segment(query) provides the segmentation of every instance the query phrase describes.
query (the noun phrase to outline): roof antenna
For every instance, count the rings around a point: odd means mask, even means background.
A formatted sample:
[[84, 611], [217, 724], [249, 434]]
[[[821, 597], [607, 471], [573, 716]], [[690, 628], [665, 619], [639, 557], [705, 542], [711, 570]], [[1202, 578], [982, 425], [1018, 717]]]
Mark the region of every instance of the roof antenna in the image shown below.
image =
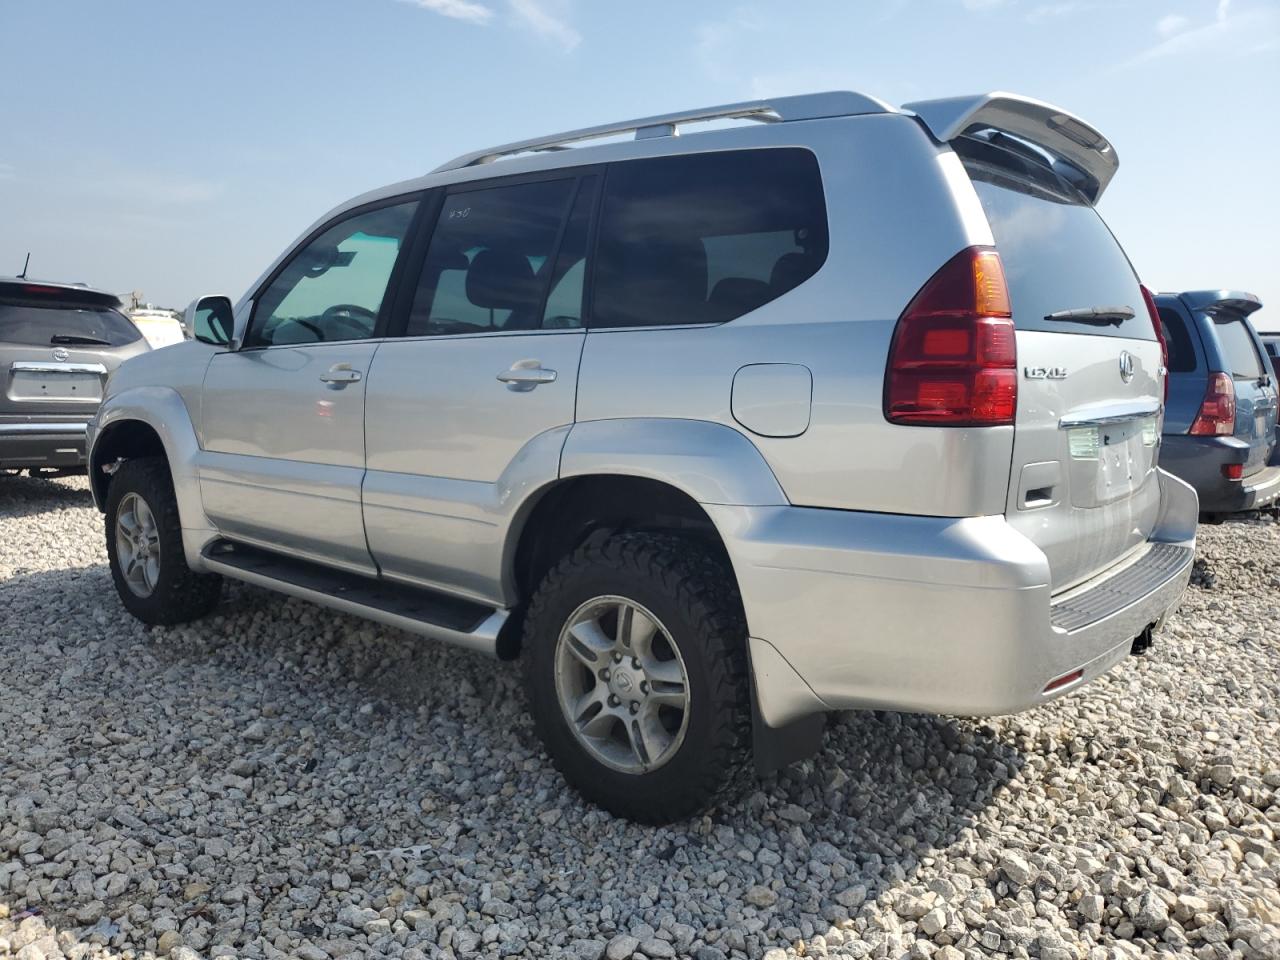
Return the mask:
[[27, 253], [22, 273], [18, 275], [17, 279], [25, 280], [26, 278], [30, 260], [30, 252]]

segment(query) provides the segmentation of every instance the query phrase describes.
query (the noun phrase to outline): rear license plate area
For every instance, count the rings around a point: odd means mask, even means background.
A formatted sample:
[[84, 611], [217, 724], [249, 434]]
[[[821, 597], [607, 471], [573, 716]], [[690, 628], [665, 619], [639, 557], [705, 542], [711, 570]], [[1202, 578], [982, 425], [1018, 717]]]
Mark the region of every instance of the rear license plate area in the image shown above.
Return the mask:
[[88, 372], [52, 372], [15, 370], [10, 373], [8, 399], [15, 401], [51, 401], [96, 402], [101, 400], [102, 384], [99, 374]]
[[1097, 507], [1130, 497], [1142, 487], [1153, 469], [1158, 431], [1155, 418], [1143, 418], [1123, 422], [1075, 427], [1068, 430], [1068, 440], [1071, 482], [1071, 499], [1074, 506], [1086, 508]]

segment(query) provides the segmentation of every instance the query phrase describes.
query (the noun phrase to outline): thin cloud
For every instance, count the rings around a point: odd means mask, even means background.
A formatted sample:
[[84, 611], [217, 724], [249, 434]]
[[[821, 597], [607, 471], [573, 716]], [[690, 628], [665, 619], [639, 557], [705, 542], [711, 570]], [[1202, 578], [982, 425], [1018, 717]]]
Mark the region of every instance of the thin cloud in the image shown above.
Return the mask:
[[16, 179], [16, 173], [15, 169], [11, 164], [0, 162], [0, 181], [12, 180]]
[[1163, 37], [1169, 37], [1181, 32], [1190, 26], [1191, 22], [1188, 17], [1178, 14], [1170, 14], [1159, 19], [1156, 24], [1156, 32]]
[[[1156, 44], [1117, 66], [1118, 70], [1173, 56], [1198, 56], [1213, 48], [1229, 44], [1237, 54], [1252, 54], [1269, 50], [1280, 40], [1280, 16], [1274, 10], [1256, 9], [1228, 16], [1229, 0], [1220, 0], [1215, 20], [1195, 27], [1168, 23], [1169, 17], [1162, 18], [1155, 26], [1163, 38]], [[1166, 33], [1161, 29], [1161, 24], [1178, 28], [1176, 32]]]
[[[508, 0], [512, 20], [519, 27], [530, 30], [537, 35], [550, 40], [561, 46], [566, 52], [575, 49], [581, 42], [582, 36], [568, 21], [567, 4], [551, 0]], [[554, 5], [557, 9], [553, 12], [549, 7]]]
[[1008, 0], [961, 0], [962, 5], [968, 10], [972, 12], [980, 12], [994, 9], [1005, 4]]
[[491, 8], [473, 0], [400, 0], [423, 9], [451, 18], [479, 25], [485, 25], [493, 19], [494, 12]]

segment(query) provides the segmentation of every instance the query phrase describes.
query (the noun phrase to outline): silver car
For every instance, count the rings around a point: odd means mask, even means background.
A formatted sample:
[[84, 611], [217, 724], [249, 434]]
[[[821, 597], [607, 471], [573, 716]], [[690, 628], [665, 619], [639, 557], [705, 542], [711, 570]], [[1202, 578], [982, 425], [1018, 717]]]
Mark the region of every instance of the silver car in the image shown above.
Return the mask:
[[1151, 301], [1093, 206], [1118, 168], [1115, 151], [1099, 132], [1059, 108], [1003, 93], [893, 106], [857, 93], [829, 93], [728, 105], [595, 127], [465, 154], [422, 178], [369, 192], [324, 215], [238, 301], [205, 296], [188, 313], [198, 340], [131, 361], [113, 376], [93, 431], [92, 480], [123, 605], [147, 623], [181, 623], [211, 611], [228, 576], [525, 665], [530, 714], [552, 760], [581, 794], [625, 817], [661, 823], [707, 808], [750, 764], [771, 769], [817, 749], [826, 712], [867, 707], [981, 716], [1025, 710], [1079, 688], [1146, 645], [1189, 581], [1197, 515], [1195, 492], [1157, 468], [1165, 372]]
[[115, 295], [80, 285], [32, 281], [21, 278], [0, 278], [0, 471], [24, 470], [34, 475], [53, 476], [84, 472], [86, 461], [86, 425], [98, 406], [108, 374], [124, 360], [150, 349], [139, 331], [120, 311], [121, 303]]

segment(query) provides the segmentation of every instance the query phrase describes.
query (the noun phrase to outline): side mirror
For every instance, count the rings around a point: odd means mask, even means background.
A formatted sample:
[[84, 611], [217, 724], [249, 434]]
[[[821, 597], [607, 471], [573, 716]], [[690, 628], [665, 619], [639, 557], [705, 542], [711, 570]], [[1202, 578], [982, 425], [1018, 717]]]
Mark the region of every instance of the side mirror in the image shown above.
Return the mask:
[[226, 347], [231, 344], [234, 330], [233, 307], [228, 296], [201, 296], [187, 308], [184, 317], [186, 325], [196, 340], [213, 345]]

